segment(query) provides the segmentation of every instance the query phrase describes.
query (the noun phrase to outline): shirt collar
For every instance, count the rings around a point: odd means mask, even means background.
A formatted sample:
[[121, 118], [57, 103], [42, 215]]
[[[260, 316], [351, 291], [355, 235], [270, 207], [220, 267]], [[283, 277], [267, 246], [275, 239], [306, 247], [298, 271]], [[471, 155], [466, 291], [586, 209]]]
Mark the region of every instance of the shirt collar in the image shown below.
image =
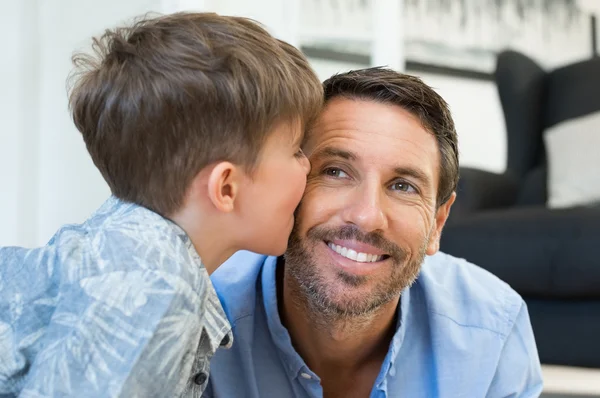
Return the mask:
[[[180, 239], [184, 244], [193, 261], [200, 269], [202, 274], [202, 278], [206, 281], [206, 301], [204, 313], [202, 314], [204, 327], [209, 338], [212, 351], [214, 352], [219, 348], [230, 348], [233, 343], [233, 337], [230, 324], [205, 267], [191, 240], [185, 231], [178, 225], [172, 221], [142, 206], [132, 203], [126, 202], [115, 197], [111, 196], [101, 207], [97, 212], [111, 214], [111, 216], [122, 218], [129, 218], [134, 222], [138, 224], [148, 224], [148, 226], [157, 227], [162, 229], [174, 239]], [[221, 345], [227, 335], [226, 344]]]
[[[267, 319], [268, 328], [272, 338], [281, 355], [288, 374], [290, 378], [297, 378], [302, 369], [308, 369], [307, 365], [294, 348], [288, 330], [282, 325], [278, 310], [276, 270], [278, 263], [283, 265], [283, 258], [278, 262], [278, 257], [268, 257], [265, 261], [261, 279], [263, 295], [263, 302]], [[379, 389], [385, 390], [387, 382], [386, 376], [390, 373], [394, 373], [394, 364], [403, 341], [407, 327], [408, 311], [410, 299], [410, 288], [406, 287], [402, 292], [397, 318], [396, 331], [390, 344], [390, 348], [382, 366], [382, 370], [377, 378], [374, 385]]]
[[224, 348], [229, 349], [233, 343], [233, 338], [232, 329], [227, 317], [224, 309], [211, 281], [208, 273], [190, 238], [184, 230], [172, 221], [165, 219], [172, 229], [184, 243], [191, 257], [196, 265], [201, 268], [206, 285], [206, 302], [203, 315], [204, 328], [209, 338], [212, 352], [216, 352], [220, 348]]
[[282, 357], [285, 368], [290, 378], [296, 378], [303, 368], [307, 368], [306, 364], [293, 347], [290, 336], [287, 329], [282, 325], [278, 310], [276, 276], [276, 270], [278, 261], [277, 257], [270, 256], [266, 259], [263, 270], [262, 275], [263, 304], [264, 304], [268, 327], [272, 338]]
[[398, 356], [401, 347], [403, 343], [407, 328], [411, 326], [409, 321], [410, 315], [409, 311], [410, 297], [410, 287], [407, 287], [402, 291], [400, 303], [397, 310], [398, 312], [397, 316], [396, 331], [392, 340], [387, 354], [385, 358], [380, 372], [375, 382], [374, 386], [383, 391], [387, 391], [388, 375], [394, 376], [395, 372], [395, 362]]
[[[206, 310], [204, 315], [205, 321], [204, 327], [209, 338], [212, 351], [215, 352], [220, 348], [228, 349], [232, 347], [233, 341], [233, 336], [230, 324], [220, 301], [211, 282], [207, 284], [207, 293]], [[206, 276], [208, 281], [209, 275], [208, 274]]]

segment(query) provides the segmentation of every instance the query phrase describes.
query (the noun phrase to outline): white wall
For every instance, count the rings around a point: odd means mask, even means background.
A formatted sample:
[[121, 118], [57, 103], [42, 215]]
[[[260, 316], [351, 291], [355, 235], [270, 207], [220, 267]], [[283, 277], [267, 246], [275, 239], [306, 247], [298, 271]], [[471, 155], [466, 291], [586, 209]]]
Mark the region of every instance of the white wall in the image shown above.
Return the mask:
[[99, 34], [106, 28], [145, 12], [161, 10], [160, 0], [105, 0], [101, 2], [90, 0], [21, 0], [2, 3], [3, 22], [0, 26], [0, 33], [4, 39], [4, 54], [0, 68], [0, 81], [3, 88], [0, 92], [0, 186], [2, 190], [0, 197], [0, 245], [16, 245], [33, 246], [45, 243], [62, 224], [81, 222], [108, 196], [109, 190], [90, 160], [80, 136], [69, 119], [66, 80], [71, 68], [70, 58], [74, 50], [89, 46], [91, 36]]
[[506, 129], [501, 106], [494, 82], [450, 77], [441, 75], [415, 73], [436, 90], [448, 103], [454, 118], [459, 138], [460, 161], [461, 165], [478, 168], [494, 172], [503, 172], [506, 167]]
[[20, 127], [18, 97], [20, 79], [18, 75], [19, 65], [15, 60], [21, 58], [22, 54], [20, 46], [23, 39], [20, 30], [22, 24], [20, 16], [22, 10], [21, 3], [9, 2], [3, 9], [5, 20], [0, 26], [0, 37], [15, 36], [13, 32], [18, 32], [15, 40], [8, 40], [3, 49], [4, 55], [0, 64], [0, 76], [2, 76], [2, 89], [0, 93], [0, 184], [2, 191], [0, 197], [0, 241], [6, 244], [10, 244], [19, 241], [17, 228], [18, 222], [19, 178], [16, 168], [20, 161], [19, 153], [16, 149], [20, 146], [19, 139]]
[[[175, 11], [180, 3], [191, 4], [189, 0], [130, 0], [126, 1], [106, 0], [100, 2], [89, 0], [22, 0], [3, 3], [4, 22], [0, 28], [2, 36], [14, 39], [5, 41], [5, 57], [0, 65], [0, 140], [0, 245], [40, 245], [45, 243], [62, 224], [81, 222], [107, 198], [109, 190], [89, 158], [80, 136], [69, 117], [66, 87], [66, 80], [71, 68], [70, 58], [74, 50], [88, 47], [91, 36], [132, 17], [150, 11]], [[423, 74], [424, 80], [436, 88], [448, 101], [454, 113], [461, 141], [462, 164], [502, 172], [505, 162], [504, 125], [493, 84]], [[250, 16], [266, 24], [269, 30], [280, 37], [293, 37], [298, 28], [285, 22], [285, 16], [294, 11], [295, 4], [276, 0], [264, 0], [260, 2], [243, 2], [236, 0], [204, 0], [201, 6], [221, 13]], [[335, 72], [361, 66], [327, 63], [312, 59], [316, 72], [324, 79]]]
[[74, 50], [89, 48], [91, 36], [100, 34], [104, 29], [126, 21], [139, 14], [151, 11], [160, 11], [160, 3], [155, 0], [137, 0], [133, 1], [105, 0], [100, 2], [91, 0], [45, 0], [40, 2], [40, 42], [42, 71], [40, 81], [40, 129], [38, 219], [36, 238], [38, 244], [45, 243], [62, 224], [84, 221], [92, 210], [99, 206], [109, 195], [109, 189], [89, 158], [80, 135], [73, 125], [68, 112], [66, 80], [71, 70], [71, 56]]
[[17, 244], [30, 245], [34, 244], [35, 238], [31, 231], [35, 230], [37, 210], [36, 196], [37, 184], [37, 155], [38, 95], [37, 91], [39, 70], [38, 16], [36, 0], [24, 0], [3, 3], [3, 22], [0, 26], [0, 37], [6, 38], [3, 42], [3, 57], [0, 63], [0, 74], [2, 90], [0, 92], [0, 244], [12, 245]]
[[288, 17], [298, 12], [299, 0], [261, 0], [257, 1], [239, 0], [205, 0], [205, 5], [206, 9], [225, 15], [233, 15], [242, 16], [254, 19], [264, 25], [271, 34], [294, 45], [298, 45], [297, 41], [297, 30], [298, 28], [296, 18]]

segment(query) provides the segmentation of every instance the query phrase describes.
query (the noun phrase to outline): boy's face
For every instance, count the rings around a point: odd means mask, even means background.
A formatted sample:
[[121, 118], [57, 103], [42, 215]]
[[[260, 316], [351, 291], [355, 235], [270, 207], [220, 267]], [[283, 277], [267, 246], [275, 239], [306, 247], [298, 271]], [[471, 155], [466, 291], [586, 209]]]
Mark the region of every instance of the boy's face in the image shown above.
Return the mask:
[[257, 167], [253, 175], [248, 177], [247, 182], [239, 194], [240, 204], [243, 216], [243, 220], [240, 227], [244, 242], [244, 246], [249, 250], [260, 253], [272, 255], [279, 255], [283, 254], [287, 246], [289, 236], [294, 224], [294, 212], [302, 197], [306, 184], [306, 179], [310, 169], [310, 163], [300, 148], [303, 136], [302, 125], [298, 122], [285, 122], [277, 125], [266, 142]]

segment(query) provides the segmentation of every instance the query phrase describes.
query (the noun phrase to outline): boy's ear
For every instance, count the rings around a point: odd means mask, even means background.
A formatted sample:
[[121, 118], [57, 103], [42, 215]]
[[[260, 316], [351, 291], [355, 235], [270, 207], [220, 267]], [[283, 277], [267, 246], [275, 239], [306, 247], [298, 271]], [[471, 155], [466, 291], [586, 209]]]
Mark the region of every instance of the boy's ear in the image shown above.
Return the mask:
[[225, 161], [217, 163], [209, 174], [208, 183], [208, 197], [213, 204], [219, 211], [226, 212], [230, 212], [234, 210], [234, 203], [240, 187], [240, 169], [230, 162]]

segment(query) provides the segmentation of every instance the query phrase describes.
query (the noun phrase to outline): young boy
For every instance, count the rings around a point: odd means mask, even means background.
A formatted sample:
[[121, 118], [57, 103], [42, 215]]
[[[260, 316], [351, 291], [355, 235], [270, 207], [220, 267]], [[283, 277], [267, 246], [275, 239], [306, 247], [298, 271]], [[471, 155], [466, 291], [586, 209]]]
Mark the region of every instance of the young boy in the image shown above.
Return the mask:
[[300, 51], [274, 38], [251, 20], [200, 13], [183, 13], [142, 20], [129, 28], [113, 29], [94, 41], [95, 57], [77, 56], [73, 59], [80, 72], [69, 97], [73, 117], [94, 162], [113, 192], [112, 197], [83, 224], [62, 227], [45, 247], [31, 250], [9, 247], [0, 249], [0, 396], [151, 397], [200, 396], [206, 384], [210, 358], [218, 347], [232, 345], [231, 327], [207, 276], [232, 254], [243, 249], [277, 256], [284, 252], [293, 223], [293, 213], [302, 196], [310, 165], [300, 149], [304, 126], [321, 110], [323, 88]]

